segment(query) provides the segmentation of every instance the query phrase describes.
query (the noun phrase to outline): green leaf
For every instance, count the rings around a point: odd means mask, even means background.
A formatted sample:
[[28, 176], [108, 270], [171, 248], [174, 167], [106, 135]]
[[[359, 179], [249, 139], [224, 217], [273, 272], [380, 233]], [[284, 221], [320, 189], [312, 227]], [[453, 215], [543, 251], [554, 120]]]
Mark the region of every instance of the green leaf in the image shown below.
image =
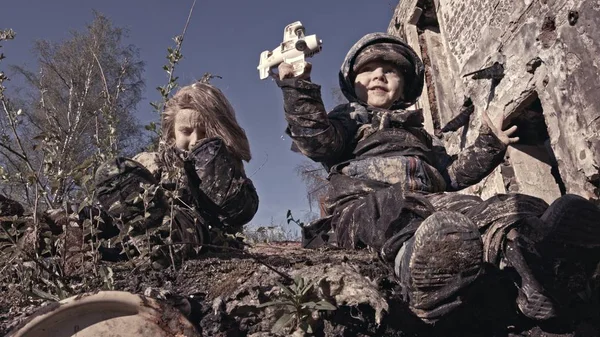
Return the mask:
[[142, 199], [141, 195], [134, 193], [130, 194], [132, 195], [127, 196], [129, 197], [125, 200], [126, 203], [130, 203], [134, 204], [138, 203], [142, 201]]
[[262, 303], [258, 305], [257, 304], [257, 308], [261, 308], [271, 306], [292, 306], [295, 304], [291, 301], [287, 300], [283, 301], [271, 301]]
[[151, 122], [147, 125], [145, 125], [145, 129], [149, 131], [156, 131], [156, 124], [155, 122]]
[[92, 227], [93, 223], [92, 224], [92, 220], [86, 218], [86, 219], [83, 220], [82, 225], [83, 228], [88, 228]]
[[118, 201], [114, 203], [110, 206], [108, 211], [109, 213], [114, 211], [121, 206], [121, 205], [120, 201]]
[[337, 307], [327, 301], [323, 300], [321, 300], [315, 304], [315, 309], [317, 310], [321, 310], [332, 311], [337, 310]]
[[93, 220], [97, 222], [98, 223], [104, 223], [104, 221], [101, 216], [97, 215], [98, 216], [94, 216]]
[[295, 319], [295, 314], [293, 313], [285, 313], [276, 321], [271, 330], [273, 334], [286, 334], [287, 332], [287, 328], [290, 327]]
[[283, 290], [285, 294], [291, 298], [295, 298], [295, 296], [291, 289], [281, 283], [277, 281], [274, 282]]
[[302, 308], [300, 309], [305, 309], [314, 310], [316, 309], [317, 303], [313, 301], [309, 301], [309, 302], [302, 303], [300, 307]]
[[297, 289], [299, 289], [299, 290], [304, 288], [304, 284], [305, 282], [303, 277], [299, 276], [297, 276], [294, 280], [295, 284], [297, 285]]
[[31, 294], [37, 297], [48, 300], [54, 301], [58, 301], [61, 299], [57, 296], [44, 291], [37, 288], [32, 288], [31, 290]]
[[144, 221], [144, 217], [141, 215], [136, 216], [133, 220], [132, 218], [131, 223], [135, 223], [142, 222]]
[[308, 291], [312, 289], [317, 282], [317, 280], [313, 280], [302, 289], [301, 288], [300, 295], [301, 296], [302, 296], [306, 295]]

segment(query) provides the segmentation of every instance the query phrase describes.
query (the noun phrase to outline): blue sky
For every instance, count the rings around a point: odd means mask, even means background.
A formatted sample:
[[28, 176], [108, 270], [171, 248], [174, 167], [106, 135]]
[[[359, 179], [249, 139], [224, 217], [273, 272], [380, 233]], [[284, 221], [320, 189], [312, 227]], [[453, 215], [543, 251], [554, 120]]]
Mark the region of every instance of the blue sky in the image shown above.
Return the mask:
[[[367, 33], [386, 30], [397, 2], [388, 0], [306, 0], [302, 1], [274, 0], [231, 0], [209, 1], [198, 0], [182, 48], [184, 58], [176, 69], [180, 84], [185, 85], [198, 79], [207, 71], [224, 78], [211, 81], [222, 89], [235, 108], [238, 120], [249, 137], [253, 158], [245, 170], [256, 186], [260, 199], [259, 210], [252, 222], [253, 225], [285, 224], [286, 211], [290, 209], [297, 218], [309, 211], [305, 188], [295, 171], [296, 165], [305, 159], [300, 154], [289, 151], [291, 140], [284, 134], [285, 124], [280, 89], [270, 80], [260, 81], [257, 69], [260, 51], [274, 48], [281, 42], [284, 26], [298, 20], [304, 24], [307, 34], [317, 34], [323, 41], [323, 50], [309, 61], [313, 63], [312, 81], [321, 85], [325, 105], [329, 110], [335, 105], [331, 90], [338, 87], [337, 74], [344, 56], [353, 43]], [[128, 42], [137, 46], [146, 65], [144, 75], [146, 86], [143, 101], [139, 104], [136, 115], [143, 124], [158, 118], [148, 103], [160, 99], [155, 87], [166, 84], [166, 75], [161, 68], [166, 62], [166, 48], [175, 45], [171, 38], [181, 33], [193, 0], [162, 1], [156, 0], [104, 0], [100, 1], [78, 0], [0, 0], [0, 28], [12, 28], [17, 34], [16, 39], [3, 44], [2, 52], [8, 57], [3, 64], [15, 64], [35, 67], [36, 63], [31, 54], [33, 41], [40, 39], [59, 41], [69, 37], [69, 31], [83, 29], [93, 18], [94, 9], [106, 15], [115, 25], [129, 29]]]

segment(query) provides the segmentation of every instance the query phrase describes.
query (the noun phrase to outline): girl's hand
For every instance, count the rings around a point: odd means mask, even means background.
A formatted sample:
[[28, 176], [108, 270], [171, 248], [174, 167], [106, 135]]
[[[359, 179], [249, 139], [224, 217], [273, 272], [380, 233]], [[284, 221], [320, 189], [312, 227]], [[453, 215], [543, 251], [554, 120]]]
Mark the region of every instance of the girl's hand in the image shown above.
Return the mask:
[[504, 113], [499, 114], [495, 119], [493, 123], [485, 110], [482, 114], [483, 122], [487, 124], [496, 137], [504, 144], [507, 145], [513, 144], [519, 141], [519, 137], [509, 137], [516, 132], [517, 126], [515, 125], [505, 130], [502, 129], [505, 119]]

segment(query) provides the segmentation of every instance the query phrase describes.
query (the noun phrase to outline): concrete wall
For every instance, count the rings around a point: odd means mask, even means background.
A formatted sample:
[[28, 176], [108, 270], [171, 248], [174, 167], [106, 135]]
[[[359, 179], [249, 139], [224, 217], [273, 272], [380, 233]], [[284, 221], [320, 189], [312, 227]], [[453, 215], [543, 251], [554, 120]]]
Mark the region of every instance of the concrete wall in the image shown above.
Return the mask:
[[[571, 1], [535, 0], [407, 0], [399, 2], [389, 26], [388, 33], [404, 37], [420, 54], [425, 54], [429, 88], [418, 104], [426, 113], [426, 127], [433, 133], [456, 115], [465, 97], [470, 97], [476, 108], [468, 125], [454, 132], [444, 134], [443, 139], [450, 152], [457, 152], [471, 144], [477, 135], [482, 111], [487, 111], [492, 119], [502, 113], [519, 125], [522, 139], [534, 139], [508, 150], [505, 163], [481, 183], [464, 192], [488, 196], [509, 191], [516, 191], [541, 197], [550, 202], [563, 193], [576, 193], [588, 198], [599, 199], [600, 189], [600, 2], [596, 0]], [[489, 66], [498, 61], [505, 67], [505, 75], [496, 85], [489, 79], [474, 80], [463, 75]], [[536, 120], [530, 123], [526, 118]]]

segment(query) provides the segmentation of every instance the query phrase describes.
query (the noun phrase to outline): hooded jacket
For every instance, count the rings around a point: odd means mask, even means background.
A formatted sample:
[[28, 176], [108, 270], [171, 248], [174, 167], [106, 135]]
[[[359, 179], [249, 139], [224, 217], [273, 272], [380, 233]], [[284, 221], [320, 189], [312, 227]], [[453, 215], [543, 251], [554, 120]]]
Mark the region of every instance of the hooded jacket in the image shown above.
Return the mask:
[[[287, 132], [293, 140], [293, 147], [314, 161], [322, 163], [329, 172], [331, 187], [328, 199], [328, 210], [333, 216], [333, 224], [339, 245], [353, 249], [362, 244], [378, 248], [392, 235], [399, 230], [397, 218], [401, 216], [403, 194], [407, 192], [430, 193], [459, 190], [477, 183], [486, 176], [502, 161], [506, 147], [491, 131], [487, 125], [482, 125], [479, 136], [472, 145], [453, 157], [447, 154], [442, 144], [424, 130], [422, 110], [402, 110], [417, 101], [423, 87], [424, 66], [412, 48], [396, 37], [382, 33], [372, 33], [362, 38], [350, 49], [341, 67], [339, 75], [340, 88], [350, 103], [337, 106], [328, 114], [324, 108], [319, 85], [297, 78], [286, 79], [277, 81], [283, 92], [285, 116], [288, 123]], [[365, 47], [378, 43], [395, 43], [402, 47], [403, 55], [414, 67], [411, 83], [406, 83], [403, 99], [392, 104], [390, 110], [372, 107], [359, 100], [354, 92], [353, 67], [356, 57]], [[341, 221], [339, 214], [353, 202], [390, 188], [397, 192], [385, 192], [386, 198], [399, 199], [397, 204], [381, 200], [373, 208], [372, 216], [384, 218], [385, 213], [396, 213], [377, 225], [382, 227], [362, 235], [359, 228], [348, 229], [343, 226], [360, 226], [360, 224], [335, 223]]]

